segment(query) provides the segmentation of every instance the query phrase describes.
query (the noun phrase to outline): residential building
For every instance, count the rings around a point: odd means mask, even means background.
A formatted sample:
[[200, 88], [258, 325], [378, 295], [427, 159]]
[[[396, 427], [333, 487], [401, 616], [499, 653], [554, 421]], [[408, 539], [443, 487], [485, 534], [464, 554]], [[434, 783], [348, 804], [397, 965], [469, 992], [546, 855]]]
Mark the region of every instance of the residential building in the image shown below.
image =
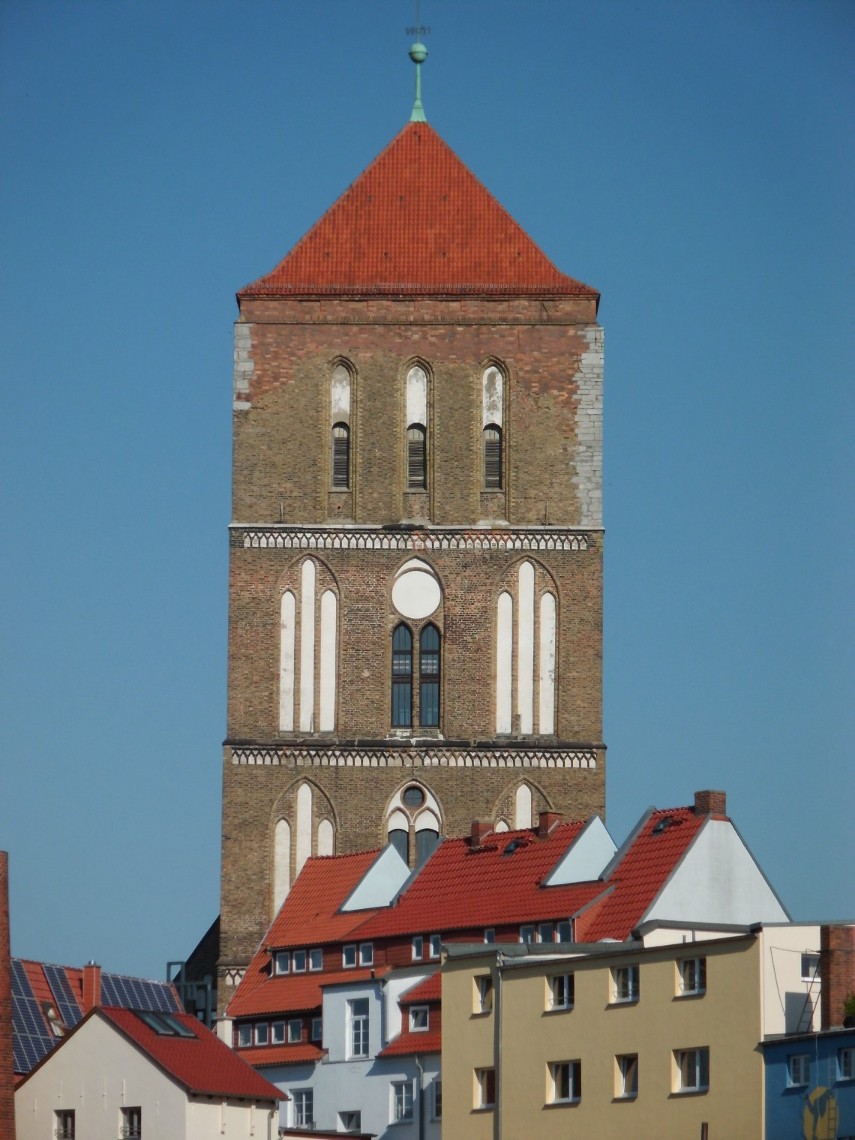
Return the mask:
[[[282, 1123], [343, 1129], [355, 1127], [383, 1136], [438, 1138], [442, 1126], [449, 1135], [470, 1135], [443, 1126], [443, 1076], [449, 1000], [438, 972], [443, 954], [477, 943], [493, 956], [505, 946], [538, 946], [543, 953], [593, 941], [619, 961], [635, 928], [646, 922], [651, 956], [662, 933], [666, 904], [677, 923], [743, 923], [750, 912], [759, 920], [786, 923], [789, 917], [726, 814], [723, 793], [698, 792], [693, 806], [647, 812], [619, 852], [598, 816], [566, 823], [554, 812], [541, 812], [537, 827], [504, 833], [477, 821], [466, 839], [445, 839], [413, 873], [391, 844], [378, 851], [308, 859], [228, 1006], [221, 1031], [241, 1054], [291, 1097]], [[492, 977], [476, 997], [486, 1025], [496, 996]], [[619, 981], [627, 1003], [632, 1004], [635, 982], [631, 968]], [[557, 983], [556, 1006], [572, 1004], [571, 994]], [[742, 889], [724, 894], [719, 883], [739, 878]], [[466, 990], [467, 1019], [475, 997]], [[458, 1020], [461, 997], [451, 999]]]
[[115, 1140], [118, 1136], [140, 1140], [204, 1140], [221, 1135], [275, 1140], [278, 1135], [278, 1105], [283, 1095], [196, 1019], [188, 1014], [95, 1007], [21, 1081], [15, 1092], [17, 1140], [84, 1140]]
[[394, 845], [412, 868], [445, 836], [464, 835], [475, 816], [500, 829], [527, 828], [544, 809], [578, 819], [604, 813], [605, 757], [601, 723], [602, 587], [601, 448], [603, 349], [596, 290], [558, 270], [415, 109], [415, 116], [275, 268], [239, 291], [235, 341], [232, 521], [230, 525], [228, 724], [224, 755], [219, 1001], [222, 1009], [308, 857]]

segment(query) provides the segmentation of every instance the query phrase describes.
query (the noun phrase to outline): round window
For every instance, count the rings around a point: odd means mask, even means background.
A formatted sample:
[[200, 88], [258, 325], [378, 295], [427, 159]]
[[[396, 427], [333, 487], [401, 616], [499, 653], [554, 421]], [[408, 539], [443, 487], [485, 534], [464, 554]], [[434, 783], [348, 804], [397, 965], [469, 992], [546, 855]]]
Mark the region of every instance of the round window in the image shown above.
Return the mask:
[[425, 801], [425, 793], [419, 786], [410, 786], [405, 789], [402, 795], [402, 801], [408, 807], [413, 808], [420, 807]]

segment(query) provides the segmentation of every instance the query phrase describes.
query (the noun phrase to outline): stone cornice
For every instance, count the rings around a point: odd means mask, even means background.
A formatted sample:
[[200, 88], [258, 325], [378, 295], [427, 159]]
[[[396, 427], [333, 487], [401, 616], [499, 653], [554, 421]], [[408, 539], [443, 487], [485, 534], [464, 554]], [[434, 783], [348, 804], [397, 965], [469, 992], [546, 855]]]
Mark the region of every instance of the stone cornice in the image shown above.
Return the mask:
[[305, 744], [259, 745], [228, 745], [232, 765], [324, 768], [333, 767], [387, 768], [552, 768], [597, 769], [604, 746], [590, 745], [579, 747], [549, 747], [523, 746], [510, 744], [487, 747], [431, 746], [403, 747], [391, 745], [387, 747], [334, 746], [320, 747]]
[[591, 545], [594, 534], [599, 532], [599, 528], [464, 528], [459, 527], [401, 528], [386, 528], [375, 526], [296, 526], [284, 524], [247, 524], [233, 523], [229, 526], [232, 545], [249, 549], [275, 549], [340, 550], [508, 552], [586, 551]]

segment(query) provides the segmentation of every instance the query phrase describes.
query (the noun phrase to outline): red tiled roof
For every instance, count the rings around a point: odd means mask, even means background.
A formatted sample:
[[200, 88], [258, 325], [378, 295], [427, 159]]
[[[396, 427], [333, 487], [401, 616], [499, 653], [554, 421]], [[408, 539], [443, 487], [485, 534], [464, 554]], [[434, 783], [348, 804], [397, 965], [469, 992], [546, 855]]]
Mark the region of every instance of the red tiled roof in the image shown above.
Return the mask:
[[547, 837], [540, 838], [535, 830], [514, 831], [491, 835], [481, 850], [471, 850], [469, 838], [442, 841], [394, 906], [380, 909], [354, 933], [361, 940], [429, 930], [446, 931], [569, 917], [604, 889], [600, 882], [544, 887], [540, 885], [585, 826], [583, 820], [556, 825]]
[[383, 1057], [420, 1054], [441, 1052], [441, 1029], [417, 1033], [403, 1032], [386, 1046], [378, 1055]]
[[265, 938], [265, 944], [278, 949], [297, 947], [312, 947], [346, 940], [349, 933], [365, 921], [366, 911], [338, 912], [341, 906], [378, 856], [377, 849], [348, 855], [315, 857], [307, 861]]
[[473, 294], [573, 294], [597, 297], [597, 291], [561, 273], [429, 125], [410, 122], [272, 271], [243, 289], [239, 296], [325, 295], [330, 294], [452, 295]]
[[314, 1062], [323, 1059], [327, 1052], [313, 1043], [304, 1042], [299, 1044], [259, 1047], [235, 1050], [240, 1057], [255, 1068], [292, 1063]]
[[624, 940], [641, 921], [708, 818], [705, 814], [696, 814], [691, 807], [651, 811], [630, 839], [626, 849], [607, 881], [614, 888], [579, 916], [576, 925], [576, 941], [593, 942], [606, 938]]
[[267, 1101], [284, 1099], [281, 1091], [261, 1076], [213, 1033], [192, 1016], [185, 1014], [171, 1014], [194, 1033], [192, 1038], [159, 1035], [131, 1010], [103, 1007], [96, 1011], [112, 1023], [145, 1053], [163, 1070], [190, 1092], [199, 1095], [224, 1096]]
[[271, 975], [263, 970], [263, 963], [269, 957], [261, 951], [252, 961], [243, 980], [228, 1005], [227, 1016], [235, 1018], [266, 1014], [314, 1011], [322, 1006], [322, 989], [331, 985], [354, 983], [386, 975], [386, 968], [370, 968], [350, 969], [334, 973], [326, 971], [322, 973], [291, 975]]
[[423, 979], [409, 990], [402, 994], [398, 1004], [407, 1005], [441, 1000], [441, 973], [438, 969], [428, 977]]

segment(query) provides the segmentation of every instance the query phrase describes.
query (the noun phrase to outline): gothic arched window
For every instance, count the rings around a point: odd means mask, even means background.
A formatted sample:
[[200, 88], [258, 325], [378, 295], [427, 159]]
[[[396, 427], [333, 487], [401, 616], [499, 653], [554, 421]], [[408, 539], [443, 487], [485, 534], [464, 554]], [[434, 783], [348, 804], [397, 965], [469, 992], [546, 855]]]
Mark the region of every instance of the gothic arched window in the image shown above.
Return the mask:
[[339, 422], [332, 427], [332, 487], [340, 489], [347, 489], [350, 485], [350, 432], [347, 424]]
[[413, 641], [412, 634], [408, 626], [402, 623], [394, 629], [392, 643], [392, 726], [397, 727], [410, 727], [412, 722]]
[[484, 466], [484, 487], [488, 490], [502, 490], [502, 435], [501, 428], [494, 424], [489, 424], [483, 430]]
[[407, 486], [409, 490], [423, 490], [427, 487], [426, 474], [426, 430], [423, 426], [414, 424], [407, 428]]
[[419, 724], [423, 727], [438, 727], [440, 722], [439, 718], [440, 696], [440, 671], [441, 667], [440, 648], [440, 636], [437, 627], [431, 623], [425, 626], [420, 635], [419, 642]]

